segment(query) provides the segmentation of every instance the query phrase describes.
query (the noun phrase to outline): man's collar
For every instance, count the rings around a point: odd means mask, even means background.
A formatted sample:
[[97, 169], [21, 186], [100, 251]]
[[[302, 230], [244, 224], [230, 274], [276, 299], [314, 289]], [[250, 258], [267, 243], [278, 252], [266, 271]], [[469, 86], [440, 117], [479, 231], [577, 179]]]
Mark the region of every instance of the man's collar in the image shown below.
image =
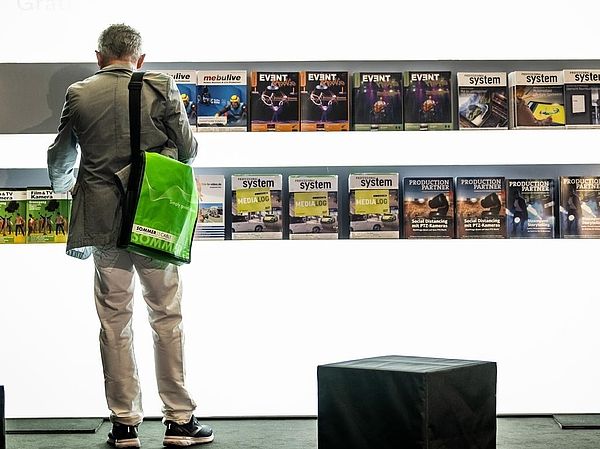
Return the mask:
[[111, 71], [126, 71], [133, 72], [135, 68], [133, 64], [121, 63], [115, 63], [104, 67], [96, 72], [97, 73], [101, 73]]

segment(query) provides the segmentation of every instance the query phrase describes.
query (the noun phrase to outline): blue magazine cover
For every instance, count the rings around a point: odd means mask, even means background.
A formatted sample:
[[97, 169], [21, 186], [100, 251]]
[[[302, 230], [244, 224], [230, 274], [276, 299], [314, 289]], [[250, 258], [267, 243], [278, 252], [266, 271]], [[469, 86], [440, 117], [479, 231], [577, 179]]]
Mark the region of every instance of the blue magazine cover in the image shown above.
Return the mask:
[[164, 73], [172, 77], [175, 81], [180, 92], [182, 101], [190, 124], [195, 130], [197, 119], [197, 79], [196, 71], [190, 70], [165, 70]]
[[507, 184], [507, 234], [509, 238], [554, 238], [555, 221], [554, 179], [508, 179]]
[[198, 131], [247, 131], [248, 119], [247, 86], [247, 71], [215, 71], [205, 72], [199, 71], [198, 76], [197, 96], [198, 110], [198, 116], [197, 121]]

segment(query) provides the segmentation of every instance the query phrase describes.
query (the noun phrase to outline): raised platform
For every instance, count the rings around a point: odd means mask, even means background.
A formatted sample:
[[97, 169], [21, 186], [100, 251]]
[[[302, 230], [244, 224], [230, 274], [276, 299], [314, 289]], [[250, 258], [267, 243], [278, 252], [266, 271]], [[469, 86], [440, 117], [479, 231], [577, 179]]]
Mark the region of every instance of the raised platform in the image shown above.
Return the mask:
[[496, 364], [492, 362], [399, 356], [382, 356], [318, 366], [318, 449], [423, 449], [496, 449]]

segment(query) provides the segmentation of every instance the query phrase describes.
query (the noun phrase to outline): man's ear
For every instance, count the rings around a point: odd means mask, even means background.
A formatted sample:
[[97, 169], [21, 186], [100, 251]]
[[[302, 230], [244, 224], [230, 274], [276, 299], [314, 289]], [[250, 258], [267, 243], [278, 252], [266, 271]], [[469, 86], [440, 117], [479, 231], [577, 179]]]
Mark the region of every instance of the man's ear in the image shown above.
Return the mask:
[[103, 66], [103, 59], [101, 53], [96, 50], [95, 52], [97, 60], [97, 63], [100, 68], [104, 67]]
[[144, 54], [142, 54], [138, 60], [136, 66], [137, 69], [139, 69], [143, 66], [144, 60], [146, 55]]

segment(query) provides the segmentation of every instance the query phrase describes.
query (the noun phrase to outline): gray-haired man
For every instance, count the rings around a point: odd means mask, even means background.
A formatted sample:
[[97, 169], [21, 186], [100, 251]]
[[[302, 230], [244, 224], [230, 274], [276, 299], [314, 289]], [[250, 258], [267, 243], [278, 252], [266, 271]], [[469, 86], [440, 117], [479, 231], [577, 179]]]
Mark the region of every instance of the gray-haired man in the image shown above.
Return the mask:
[[[128, 84], [134, 70], [141, 68], [145, 56], [141, 50], [141, 36], [137, 31], [123, 24], [109, 26], [100, 34], [96, 55], [100, 70], [94, 75], [68, 88], [57, 137], [48, 150], [48, 170], [53, 189], [58, 192], [73, 191], [72, 215], [67, 246], [67, 253], [84, 259], [93, 253], [95, 268], [94, 291], [97, 311], [101, 322], [100, 345], [104, 372], [106, 397], [113, 425], [107, 441], [118, 448], [140, 447], [137, 428], [143, 419], [140, 387], [133, 349], [132, 318], [134, 283], [134, 270], [138, 273], [153, 332], [157, 384], [163, 407], [164, 421], [167, 427], [163, 443], [167, 445], [188, 446], [213, 441], [213, 432], [209, 427], [200, 425], [192, 414], [196, 406], [185, 386], [183, 360], [183, 337], [181, 321], [181, 284], [176, 266], [127, 252], [116, 247], [121, 219], [122, 190], [118, 184], [116, 174], [129, 164], [131, 157], [128, 110]], [[181, 98], [174, 81], [166, 75], [150, 72], [145, 75], [141, 104], [141, 149], [160, 151], [185, 163], [191, 162], [196, 155], [197, 143], [192, 134]], [[78, 145], [82, 151], [77, 180], [73, 173]]]

